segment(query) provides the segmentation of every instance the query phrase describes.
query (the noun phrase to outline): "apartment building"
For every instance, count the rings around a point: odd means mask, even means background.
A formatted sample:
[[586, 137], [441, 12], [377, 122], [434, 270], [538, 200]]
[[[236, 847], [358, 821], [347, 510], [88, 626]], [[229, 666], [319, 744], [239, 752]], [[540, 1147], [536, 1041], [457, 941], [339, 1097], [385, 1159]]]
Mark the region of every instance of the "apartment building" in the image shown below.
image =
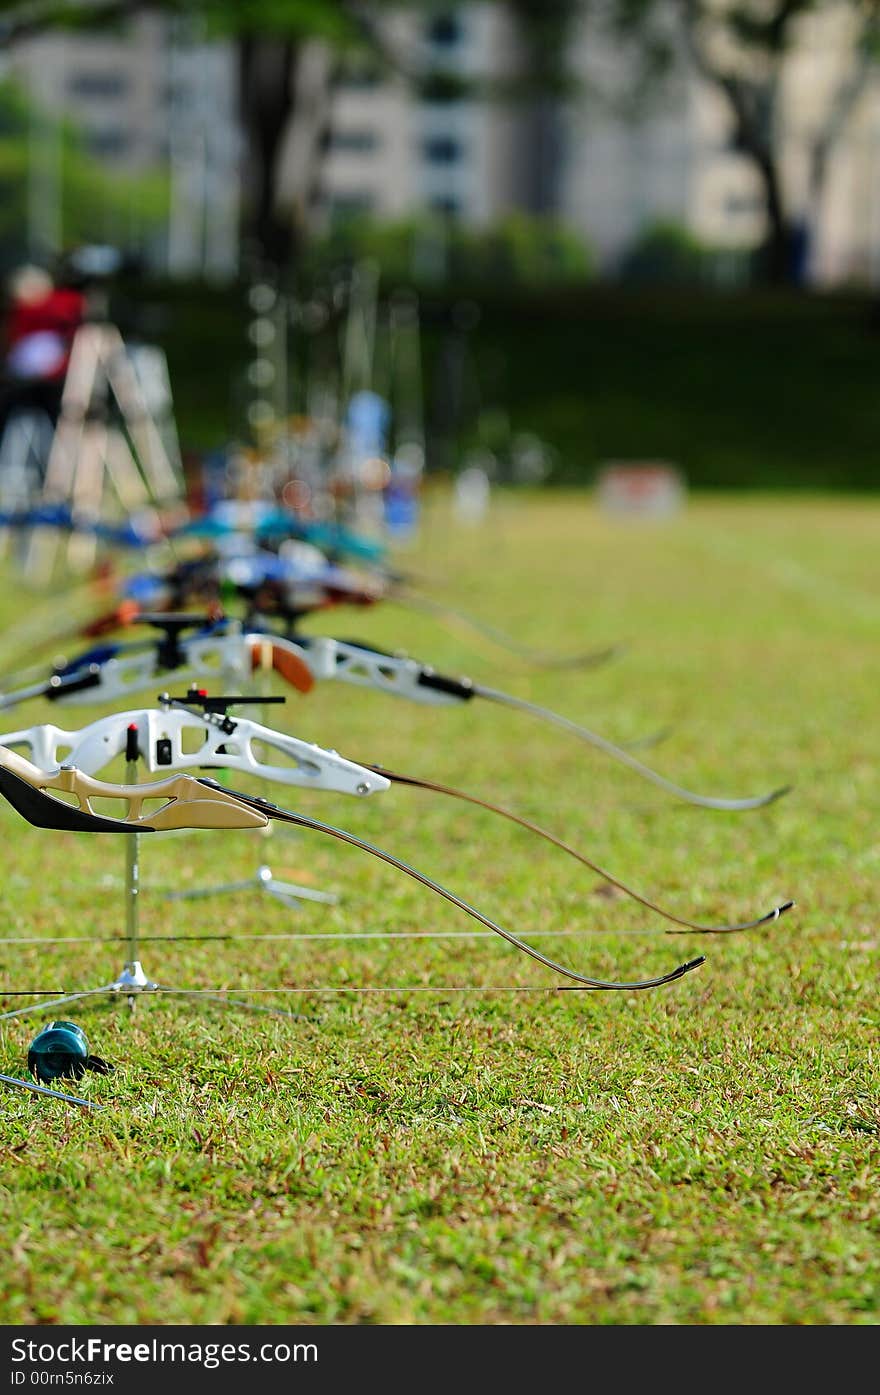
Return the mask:
[[[52, 254], [64, 243], [59, 182], [60, 122], [72, 122], [78, 129], [87, 151], [110, 171], [129, 174], [160, 172], [169, 178], [170, 209], [166, 235], [157, 237], [153, 231], [140, 248], [155, 267], [177, 274], [229, 275], [237, 266], [239, 168], [241, 151], [238, 121], [236, 56], [230, 43], [205, 41], [192, 22], [146, 13], [133, 18], [124, 34], [108, 35], [51, 32], [19, 42], [6, 56], [5, 72], [19, 83], [33, 106], [29, 203], [29, 237], [32, 253]], [[124, 229], [108, 228], [108, 234], [124, 235], [129, 245], [141, 243], [147, 232], [133, 223]]]
[[[633, 53], [586, 20], [574, 27], [568, 53], [569, 69], [578, 77], [583, 94], [566, 102], [525, 103], [478, 97], [481, 82], [492, 88], [523, 69], [523, 38], [505, 5], [472, 3], [418, 17], [402, 12], [390, 22], [389, 34], [409, 65], [464, 78], [464, 97], [436, 102], [419, 95], [411, 82], [355, 73], [337, 83], [330, 99], [328, 147], [322, 165], [318, 215], [355, 209], [393, 218], [418, 209], [445, 211], [472, 225], [485, 225], [516, 207], [557, 214], [593, 244], [601, 267], [611, 273], [645, 228], [661, 222], [675, 223], [715, 250], [731, 252], [731, 266], [762, 242], [766, 226], [763, 195], [753, 164], [733, 148], [731, 115], [722, 93], [698, 76], [683, 54], [661, 90], [639, 107], [632, 101], [637, 71]], [[802, 18], [797, 45], [783, 76], [779, 121], [783, 182], [790, 208], [803, 211], [813, 229], [807, 272], [813, 283], [880, 282], [880, 75], [870, 77], [839, 137], [819, 210], [808, 207], [807, 170], [809, 143], [826, 118], [836, 90], [852, 62], [852, 17], [843, 6]]]
[[517, 155], [522, 116], [515, 103], [485, 93], [514, 71], [519, 60], [519, 35], [504, 5], [476, 3], [420, 14], [401, 11], [384, 22], [389, 68], [381, 73], [369, 65], [342, 67], [330, 94], [320, 178], [314, 214], [320, 223], [337, 213], [368, 212], [378, 217], [398, 218], [418, 210], [446, 213], [474, 226], [486, 225], [521, 203], [522, 168]]
[[[592, 238], [605, 265], [611, 267], [646, 225], [665, 220], [687, 228], [706, 246], [736, 254], [757, 248], [766, 232], [764, 195], [754, 164], [734, 148], [732, 116], [721, 91], [698, 76], [683, 54], [666, 84], [636, 117], [626, 117], [611, 104], [596, 98], [567, 106], [560, 213]], [[854, 280], [880, 285], [880, 69], [870, 76], [838, 138], [820, 205], [814, 208], [809, 193], [809, 155], [812, 142], [826, 122], [844, 78], [852, 72], [853, 16], [842, 6], [805, 16], [799, 23], [798, 41], [783, 71], [777, 117], [777, 142], [786, 207], [811, 230], [805, 275], [815, 284], [832, 285]], [[632, 83], [632, 57], [625, 48], [616, 48], [586, 22], [577, 29], [572, 48], [574, 65], [591, 91], [626, 96]]]
[[[572, 32], [567, 61], [583, 92], [566, 102], [516, 99], [504, 88], [528, 66], [523, 36], [510, 5], [475, 1], [385, 12], [381, 21], [388, 64], [342, 64], [317, 42], [304, 46], [296, 79], [297, 104], [280, 160], [279, 196], [282, 207], [319, 229], [341, 214], [359, 212], [390, 220], [424, 210], [444, 213], [472, 227], [488, 226], [516, 209], [556, 214], [590, 241], [603, 268], [612, 272], [645, 228], [662, 220], [687, 228], [704, 244], [738, 255], [760, 244], [765, 228], [763, 196], [752, 165], [732, 148], [730, 115], [722, 95], [695, 74], [683, 55], [663, 92], [634, 115], [629, 102], [636, 79], [633, 55], [584, 20]], [[229, 275], [235, 271], [242, 165], [237, 67], [233, 43], [205, 41], [191, 20], [142, 14], [121, 37], [50, 34], [19, 44], [6, 61], [41, 110], [76, 121], [92, 153], [114, 171], [164, 170], [170, 178], [171, 204], [167, 236], [151, 248], [152, 261], [177, 274]], [[809, 276], [820, 285], [880, 279], [880, 81], [873, 75], [840, 135], [810, 248]], [[852, 53], [851, 15], [841, 6], [802, 17], [797, 48], [786, 68], [779, 119], [783, 177], [791, 207], [805, 206], [809, 141], [824, 117]], [[44, 148], [31, 173], [31, 241], [51, 246], [61, 236], [51, 151]]]

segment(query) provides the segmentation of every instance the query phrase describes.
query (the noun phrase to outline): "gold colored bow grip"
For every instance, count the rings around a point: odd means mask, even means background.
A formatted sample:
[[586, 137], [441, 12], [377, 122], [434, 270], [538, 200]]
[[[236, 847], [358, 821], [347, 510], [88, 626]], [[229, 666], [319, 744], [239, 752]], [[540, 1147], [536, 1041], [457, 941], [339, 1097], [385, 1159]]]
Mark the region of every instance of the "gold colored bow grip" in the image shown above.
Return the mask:
[[[188, 829], [232, 829], [266, 827], [270, 819], [252, 806], [242, 803], [215, 786], [209, 787], [183, 773], [158, 782], [134, 785], [107, 783], [93, 778], [72, 767], [61, 767], [56, 773], [46, 773], [10, 749], [0, 746], [0, 792], [26, 820], [37, 826], [78, 831], [131, 833]], [[94, 811], [91, 799], [118, 799], [124, 803], [124, 814], [117, 819]], [[75, 796], [75, 803], [58, 795]]]

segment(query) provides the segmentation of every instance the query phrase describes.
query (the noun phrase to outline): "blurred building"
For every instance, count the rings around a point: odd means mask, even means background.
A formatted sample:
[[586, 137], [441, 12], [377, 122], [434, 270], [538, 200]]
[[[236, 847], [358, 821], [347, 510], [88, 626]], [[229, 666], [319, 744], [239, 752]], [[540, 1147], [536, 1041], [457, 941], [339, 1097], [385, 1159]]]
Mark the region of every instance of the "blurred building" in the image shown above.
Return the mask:
[[474, 3], [432, 13], [403, 11], [390, 15], [383, 26], [390, 61], [386, 70], [365, 63], [344, 66], [334, 80], [322, 138], [324, 147], [313, 213], [320, 223], [338, 214], [369, 213], [381, 218], [400, 218], [418, 210], [448, 214], [470, 224], [485, 225], [523, 202], [524, 172], [520, 141], [522, 114], [516, 103], [491, 93], [516, 71], [519, 58], [518, 34], [505, 5]]
[[166, 237], [157, 238], [139, 225], [134, 210], [127, 226], [107, 225], [107, 240], [125, 241], [128, 250], [141, 252], [152, 265], [176, 275], [229, 275], [237, 266], [240, 141], [238, 133], [237, 75], [232, 45], [201, 40], [192, 22], [144, 13], [133, 18], [125, 34], [113, 35], [51, 32], [19, 42], [7, 55], [6, 73], [18, 81], [34, 108], [28, 238], [32, 254], [49, 254], [59, 250], [63, 239], [57, 159], [51, 145], [60, 145], [62, 120], [78, 128], [87, 151], [111, 171], [138, 174], [154, 172], [168, 176], [170, 205]]
[[[457, 98], [452, 84], [441, 100], [403, 76], [379, 76], [374, 69], [352, 70], [337, 81], [331, 96], [315, 213], [319, 223], [335, 213], [364, 212], [393, 219], [420, 209], [447, 212], [465, 223], [486, 224], [516, 208], [559, 215], [595, 246], [601, 268], [613, 272], [646, 229], [658, 224], [676, 225], [714, 252], [717, 275], [737, 280], [765, 233], [763, 193], [753, 165], [733, 148], [730, 114], [721, 93], [699, 77], [683, 55], [662, 91], [639, 108], [631, 99], [636, 86], [634, 54], [585, 21], [574, 27], [566, 61], [587, 95], [567, 102], [505, 100], [497, 94], [524, 71], [526, 55], [510, 6], [471, 2], [427, 15], [402, 11], [386, 21], [389, 49], [403, 55], [407, 69], [450, 75], [463, 81]], [[784, 73], [781, 102], [783, 180], [791, 208], [801, 208], [814, 236], [805, 253], [805, 277], [826, 286], [856, 279], [880, 285], [880, 78], [869, 79], [838, 139], [819, 208], [812, 209], [807, 184], [808, 142], [826, 119], [841, 79], [852, 62], [852, 35], [845, 5], [801, 20], [798, 46]]]
[[[574, 26], [566, 60], [585, 95], [567, 100], [523, 94], [521, 82], [530, 67], [527, 42], [512, 5], [472, 0], [460, 4], [384, 9], [377, 20], [389, 62], [343, 62], [317, 41], [302, 45], [295, 81], [296, 105], [280, 158], [279, 202], [293, 216], [320, 230], [336, 217], [360, 212], [388, 220], [430, 211], [482, 228], [517, 210], [558, 215], [595, 247], [601, 269], [614, 273], [646, 229], [661, 222], [679, 227], [714, 252], [719, 273], [735, 281], [765, 234], [763, 195], [752, 164], [732, 147], [730, 118], [724, 99], [681, 59], [662, 95], [636, 109], [634, 55], [586, 22]], [[166, 237], [146, 248], [152, 262], [175, 274], [231, 275], [237, 267], [242, 165], [237, 60], [233, 42], [204, 42], [191, 18], [140, 15], [120, 37], [52, 33], [19, 43], [6, 60], [40, 109], [81, 127], [89, 150], [111, 170], [166, 172], [170, 179], [170, 213]], [[826, 113], [852, 52], [848, 11], [845, 5], [802, 16], [799, 47], [784, 75], [781, 112], [784, 181], [793, 207], [803, 207], [814, 232], [805, 263], [808, 278], [825, 286], [857, 279], [880, 285], [880, 81], [873, 75], [841, 132], [818, 212], [808, 208], [807, 144]], [[56, 246], [60, 238], [57, 173], [49, 125], [36, 123], [29, 207], [31, 249]], [[135, 247], [144, 235], [134, 219], [124, 235]]]
[[[633, 54], [611, 43], [591, 24], [581, 23], [572, 42], [572, 66], [593, 96], [567, 107], [559, 212], [593, 239], [604, 267], [613, 268], [646, 227], [663, 222], [679, 225], [718, 254], [721, 269], [727, 252], [732, 278], [765, 233], [764, 194], [753, 163], [733, 148], [731, 112], [721, 92], [698, 76], [683, 53], [665, 88], [636, 115], [600, 95], [632, 92]], [[826, 121], [842, 79], [853, 71], [851, 15], [844, 6], [803, 17], [799, 24], [799, 42], [783, 73], [779, 113], [782, 180], [788, 207], [802, 210], [813, 239], [805, 252], [807, 280], [828, 286], [856, 279], [880, 285], [880, 70], [875, 68], [838, 137], [819, 207], [812, 208], [809, 187], [809, 144]]]

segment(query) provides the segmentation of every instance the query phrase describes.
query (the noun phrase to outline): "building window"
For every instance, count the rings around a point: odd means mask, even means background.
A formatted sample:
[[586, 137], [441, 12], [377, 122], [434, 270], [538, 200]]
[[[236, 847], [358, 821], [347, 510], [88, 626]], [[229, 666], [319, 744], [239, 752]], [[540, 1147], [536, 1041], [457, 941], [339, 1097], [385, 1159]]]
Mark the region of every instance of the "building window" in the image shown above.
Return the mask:
[[375, 200], [373, 192], [366, 190], [336, 191], [329, 196], [329, 211], [333, 218], [345, 219], [351, 217], [368, 213], [374, 208]]
[[73, 96], [90, 99], [118, 99], [125, 95], [128, 88], [127, 76], [118, 72], [106, 71], [83, 71], [71, 77], [68, 83], [68, 91]]
[[370, 129], [341, 129], [328, 131], [326, 138], [326, 148], [332, 151], [360, 154], [366, 154], [374, 152], [378, 147], [380, 143], [377, 133]]
[[463, 25], [460, 16], [453, 11], [436, 15], [426, 23], [426, 39], [434, 45], [447, 47], [455, 45], [463, 38]]
[[454, 216], [460, 213], [462, 208], [461, 201], [458, 197], [451, 195], [441, 195], [437, 196], [432, 196], [429, 200], [428, 206], [434, 212], [450, 216]]
[[87, 147], [92, 154], [98, 157], [113, 157], [122, 155], [129, 151], [131, 143], [129, 132], [117, 128], [94, 129], [87, 133], [86, 138]]
[[433, 104], [448, 104], [461, 101], [472, 94], [473, 88], [465, 76], [449, 69], [435, 69], [424, 74], [418, 84], [418, 94], [422, 102]]
[[332, 80], [335, 87], [353, 91], [374, 89], [382, 81], [382, 74], [377, 63], [369, 59], [351, 57], [342, 60]]
[[463, 149], [461, 142], [455, 136], [441, 134], [427, 137], [423, 143], [423, 153], [426, 163], [448, 165], [458, 162], [462, 157]]

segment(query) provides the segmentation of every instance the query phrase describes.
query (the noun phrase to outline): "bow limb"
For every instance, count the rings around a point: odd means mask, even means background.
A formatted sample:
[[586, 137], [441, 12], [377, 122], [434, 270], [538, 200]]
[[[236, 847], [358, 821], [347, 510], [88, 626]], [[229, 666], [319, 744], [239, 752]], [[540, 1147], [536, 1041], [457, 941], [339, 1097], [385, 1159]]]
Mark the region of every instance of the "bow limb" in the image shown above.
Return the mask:
[[[265, 826], [268, 820], [257, 807], [224, 796], [221, 785], [213, 789], [185, 775], [173, 776], [166, 780], [144, 784], [116, 784], [95, 779], [72, 766], [46, 772], [0, 744], [0, 792], [12, 805], [33, 826], [70, 831], [120, 833], [160, 832], [191, 828], [251, 828]], [[123, 815], [118, 819], [95, 813], [91, 800], [97, 798], [119, 800]], [[74, 798], [75, 802], [56, 797], [52, 792]], [[152, 808], [158, 800], [160, 808]]]
[[392, 866], [443, 898], [530, 957], [563, 977], [570, 978], [577, 987], [593, 990], [621, 990], [634, 991], [658, 987], [676, 980], [705, 962], [704, 955], [687, 962], [668, 973], [648, 979], [635, 981], [607, 981], [585, 976], [545, 955], [440, 884], [396, 856], [340, 828], [282, 809], [265, 801], [229, 791], [238, 799], [245, 801], [265, 813], [269, 819], [288, 823], [328, 835], [368, 853]]
[[386, 654], [379, 650], [325, 637], [300, 637], [309, 661], [317, 678], [331, 678], [361, 686], [367, 686], [430, 705], [460, 704], [477, 698], [524, 712], [544, 722], [558, 727], [599, 749], [673, 795], [694, 805], [720, 810], [741, 811], [762, 807], [776, 800], [789, 791], [790, 786], [781, 787], [761, 796], [742, 798], [727, 798], [703, 795], [679, 786], [652, 769], [624, 748], [552, 710], [526, 701], [508, 693], [478, 684], [466, 676], [454, 677], [438, 673], [431, 667], [406, 656]]
[[362, 686], [370, 686], [431, 705], [463, 703], [477, 698], [524, 712], [544, 722], [558, 727], [604, 752], [668, 792], [689, 803], [718, 810], [741, 811], [762, 807], [776, 800], [789, 791], [790, 786], [781, 787], [759, 797], [729, 798], [702, 795], [674, 783], [645, 764], [623, 747], [553, 711], [501, 691], [478, 684], [467, 677], [453, 677], [436, 673], [432, 668], [406, 656], [383, 654], [377, 650], [323, 638], [305, 640], [308, 654], [318, 677], [332, 677]]
[[569, 655], [539, 650], [522, 644], [503, 631], [465, 612], [412, 591], [400, 589], [391, 593], [388, 599], [404, 607], [419, 610], [434, 615], [448, 626], [463, 626], [504, 650], [536, 666], [557, 669], [581, 669], [595, 667], [608, 661], [621, 653], [625, 646], [615, 645]]
[[[518, 815], [506, 808], [461, 790], [432, 781], [394, 772], [381, 766], [370, 767], [391, 782], [437, 793], [467, 802], [508, 820], [550, 843], [591, 870], [610, 884], [649, 910], [687, 930], [702, 934], [727, 934], [750, 930], [774, 921], [796, 904], [790, 900], [755, 919], [737, 924], [702, 925], [678, 916], [633, 889], [573, 847], [539, 825]], [[665, 933], [681, 933], [679, 930]]]
[[[676, 980], [705, 962], [703, 956], [684, 963], [669, 973], [638, 981], [610, 981], [588, 977], [548, 957], [437, 882], [394, 855], [346, 831], [218, 785], [215, 781], [182, 775], [157, 784], [115, 785], [93, 779], [70, 767], [49, 775], [0, 745], [0, 793], [34, 826], [80, 831], [130, 833], [189, 828], [228, 828], [265, 826], [270, 819], [321, 832], [377, 857], [442, 897], [537, 962], [584, 989], [636, 991], [658, 987]], [[116, 821], [93, 813], [90, 800], [97, 796], [126, 801], [125, 818]], [[80, 808], [73, 808], [46, 792], [56, 790], [77, 795]], [[158, 797], [165, 801], [156, 813], [143, 813], [144, 802]]]
[[763, 807], [775, 801], [790, 791], [791, 785], [779, 787], [764, 795], [742, 798], [728, 798], [702, 795], [674, 783], [639, 760], [628, 751], [593, 731], [576, 723], [556, 712], [507, 693], [473, 683], [473, 695], [515, 710], [522, 711], [543, 721], [557, 726], [585, 742], [601, 750], [654, 784], [688, 803], [707, 808], [729, 811], [743, 811]]

